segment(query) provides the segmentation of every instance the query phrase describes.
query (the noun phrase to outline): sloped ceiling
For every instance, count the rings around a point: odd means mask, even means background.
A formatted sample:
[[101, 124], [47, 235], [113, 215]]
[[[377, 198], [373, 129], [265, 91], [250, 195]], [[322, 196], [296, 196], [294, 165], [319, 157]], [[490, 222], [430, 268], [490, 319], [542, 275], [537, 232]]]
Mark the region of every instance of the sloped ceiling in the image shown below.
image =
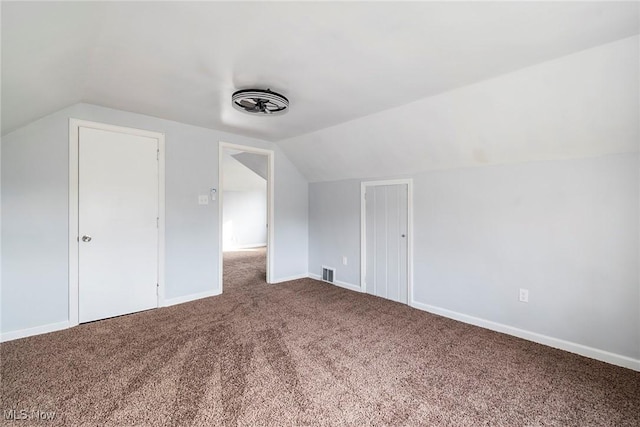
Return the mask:
[[360, 178], [376, 178], [409, 175], [426, 171], [539, 161], [593, 157], [625, 153], [637, 153], [640, 149], [640, 36], [633, 36], [500, 76], [324, 129], [278, 142], [278, 144], [310, 182]]
[[267, 180], [268, 171], [267, 156], [254, 153], [242, 152], [237, 154], [232, 155], [232, 157], [255, 173], [264, 180]]
[[225, 152], [223, 155], [223, 191], [266, 191], [266, 180], [258, 175], [257, 173], [237, 160], [231, 152]]
[[[316, 2], [6, 2], [2, 3], [2, 130], [3, 134], [68, 105], [85, 102], [274, 141], [294, 138], [584, 49], [638, 34], [638, 3], [556, 2], [403, 2]], [[291, 99], [291, 112], [281, 117], [252, 117], [232, 109], [229, 98], [234, 90], [256, 86], [274, 89]]]

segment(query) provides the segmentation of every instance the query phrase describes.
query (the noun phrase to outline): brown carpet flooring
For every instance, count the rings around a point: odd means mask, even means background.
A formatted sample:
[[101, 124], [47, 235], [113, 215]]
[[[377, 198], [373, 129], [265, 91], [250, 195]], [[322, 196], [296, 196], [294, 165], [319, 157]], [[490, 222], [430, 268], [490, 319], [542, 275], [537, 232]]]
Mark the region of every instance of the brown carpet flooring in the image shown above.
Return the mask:
[[474, 426], [483, 425], [640, 426], [640, 373], [635, 372], [415, 310], [403, 305], [307, 279], [276, 285], [265, 285], [264, 251], [228, 253], [225, 257], [224, 295], [175, 306], [97, 322], [62, 331], [1, 344], [1, 409], [56, 411], [55, 421], [20, 421], [18, 425], [147, 425], [151, 426], [208, 425], [428, 425]]

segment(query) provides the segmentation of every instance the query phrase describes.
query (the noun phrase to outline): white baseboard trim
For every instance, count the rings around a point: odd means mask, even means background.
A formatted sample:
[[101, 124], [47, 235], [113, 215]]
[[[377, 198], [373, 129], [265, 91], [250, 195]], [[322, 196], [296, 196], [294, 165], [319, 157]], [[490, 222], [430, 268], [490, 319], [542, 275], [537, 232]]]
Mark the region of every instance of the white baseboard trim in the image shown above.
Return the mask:
[[410, 306], [418, 309], [445, 317], [491, 330], [514, 336], [548, 346], [615, 365], [631, 369], [636, 371], [640, 371], [640, 359], [636, 359], [629, 357], [590, 347], [580, 344], [521, 329], [511, 326], [476, 317], [434, 306], [414, 301], [412, 301]]
[[[54, 323], [20, 330], [0, 333], [0, 342], [5, 342], [27, 337], [37, 335], [63, 330], [77, 325], [73, 325], [68, 321]], [[208, 291], [165, 300], [162, 306], [166, 307], [191, 301], [211, 296], [219, 295], [221, 293], [218, 289], [212, 291]]]
[[267, 243], [253, 243], [251, 244], [240, 245], [224, 248], [223, 247], [223, 252], [231, 252], [246, 249], [253, 249], [257, 248], [266, 247]]
[[272, 284], [276, 284], [299, 279], [308, 278], [309, 276], [305, 273], [306, 274], [301, 274], [290, 276], [287, 277], [274, 279], [271, 283]]
[[167, 307], [188, 302], [208, 297], [220, 295], [221, 291], [219, 289], [211, 290], [199, 293], [187, 295], [175, 298], [165, 299], [163, 307]]
[[[360, 286], [340, 281], [334, 281], [333, 283], [329, 283], [336, 286], [349, 290], [357, 292], [362, 292], [362, 290]], [[317, 280], [322, 281], [322, 279], [320, 275], [312, 274], [314, 273], [309, 273], [308, 277]], [[324, 282], [327, 283], [329, 282]]]
[[70, 323], [67, 321], [62, 321], [64, 322], [59, 322], [25, 329], [7, 332], [0, 334], [0, 342], [5, 342], [27, 337], [67, 329], [70, 327]]
[[352, 284], [346, 282], [338, 281], [334, 281], [334, 283], [333, 284], [339, 287], [341, 287], [345, 289], [357, 292], [362, 292], [361, 286]]

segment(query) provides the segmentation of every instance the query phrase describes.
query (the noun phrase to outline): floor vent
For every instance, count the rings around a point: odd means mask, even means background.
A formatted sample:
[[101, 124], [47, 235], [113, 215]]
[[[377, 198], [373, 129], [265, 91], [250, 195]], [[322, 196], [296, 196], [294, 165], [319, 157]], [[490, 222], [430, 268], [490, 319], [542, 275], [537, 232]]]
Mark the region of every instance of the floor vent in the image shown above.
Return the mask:
[[322, 269], [322, 280], [326, 282], [333, 283], [334, 283], [334, 274], [335, 270], [332, 268], [327, 267], [323, 266]]

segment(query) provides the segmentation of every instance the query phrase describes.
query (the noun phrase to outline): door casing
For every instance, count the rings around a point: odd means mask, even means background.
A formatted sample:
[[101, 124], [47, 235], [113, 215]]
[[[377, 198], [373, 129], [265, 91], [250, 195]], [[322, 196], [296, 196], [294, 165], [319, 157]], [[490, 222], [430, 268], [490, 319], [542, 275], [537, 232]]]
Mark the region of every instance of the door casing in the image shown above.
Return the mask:
[[365, 181], [361, 182], [361, 261], [360, 284], [361, 292], [366, 293], [366, 273], [367, 269], [366, 262], [367, 257], [366, 248], [366, 204], [365, 195], [368, 187], [406, 184], [407, 186], [407, 280], [407, 304], [413, 306], [413, 179], [395, 179], [390, 180]]
[[163, 133], [119, 126], [71, 118], [69, 122], [69, 288], [69, 327], [79, 325], [79, 237], [78, 233], [79, 221], [79, 128], [84, 127], [153, 138], [158, 140], [158, 222], [158, 307], [162, 307], [164, 303], [165, 287], [165, 141]]
[[219, 141], [218, 164], [218, 170], [219, 174], [218, 181], [219, 191], [217, 192], [218, 196], [218, 208], [219, 228], [218, 232], [219, 242], [219, 258], [218, 262], [219, 276], [219, 292], [223, 293], [223, 223], [222, 219], [224, 198], [223, 193], [223, 158], [225, 149], [237, 150], [244, 152], [258, 154], [267, 156], [267, 239], [266, 282], [270, 284], [273, 283], [275, 246], [274, 245], [275, 240], [274, 211], [274, 177], [275, 173], [274, 164], [274, 150], [265, 149]]

